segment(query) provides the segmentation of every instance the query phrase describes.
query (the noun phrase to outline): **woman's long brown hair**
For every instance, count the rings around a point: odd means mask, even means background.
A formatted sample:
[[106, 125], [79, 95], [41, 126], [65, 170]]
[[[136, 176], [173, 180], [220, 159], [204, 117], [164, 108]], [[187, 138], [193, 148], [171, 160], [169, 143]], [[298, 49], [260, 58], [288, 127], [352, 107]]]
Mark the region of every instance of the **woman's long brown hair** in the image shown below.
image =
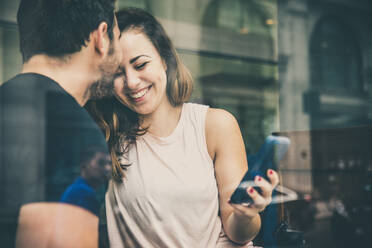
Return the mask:
[[[144, 33], [149, 39], [157, 50], [167, 67], [166, 76], [167, 74], [167, 83], [166, 92], [168, 99], [172, 106], [178, 106], [187, 101], [191, 96], [193, 85], [193, 80], [189, 72], [180, 60], [176, 50], [160, 23], [150, 14], [141, 9], [135, 8], [125, 8], [116, 13], [119, 29], [123, 36], [126, 31], [134, 29]], [[130, 147], [135, 144], [137, 137], [146, 133], [146, 129], [141, 128], [138, 114], [128, 108], [120, 102], [114, 97], [97, 100], [91, 100], [86, 104], [86, 108], [98, 124], [105, 134], [106, 140], [108, 144], [112, 160], [113, 168], [113, 178], [117, 181], [121, 181], [125, 174], [124, 172], [131, 162], [126, 160]]]

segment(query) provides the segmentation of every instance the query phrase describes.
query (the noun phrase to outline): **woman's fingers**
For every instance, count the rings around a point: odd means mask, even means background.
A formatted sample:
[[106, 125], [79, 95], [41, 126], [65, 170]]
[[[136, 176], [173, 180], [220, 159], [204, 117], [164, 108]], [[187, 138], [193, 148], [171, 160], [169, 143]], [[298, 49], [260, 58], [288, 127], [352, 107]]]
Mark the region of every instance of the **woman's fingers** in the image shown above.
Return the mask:
[[274, 188], [278, 185], [279, 181], [279, 176], [277, 172], [271, 169], [270, 169], [268, 170], [267, 171], [267, 175], [270, 180], [272, 187]]
[[271, 199], [271, 193], [269, 196], [265, 197], [264, 197], [257, 192], [253, 187], [249, 187], [247, 190], [248, 195], [252, 198], [253, 202], [253, 207], [257, 208], [260, 212], [261, 211], [270, 203]]
[[266, 180], [260, 176], [256, 176], [254, 180], [255, 184], [261, 189], [261, 193], [257, 192], [253, 187], [247, 187], [247, 193], [252, 199], [254, 203], [246, 205], [242, 204], [231, 204], [234, 208], [236, 213], [241, 215], [252, 216], [256, 213], [263, 211], [267, 205], [269, 205], [272, 199], [272, 192], [274, 188], [278, 185], [279, 181], [279, 177], [277, 173], [273, 170], [269, 169], [267, 172], [267, 175], [270, 181], [270, 182]]
[[269, 182], [260, 176], [256, 176], [254, 182], [255, 180], [255, 184], [260, 187], [262, 192], [262, 196], [265, 198], [271, 198], [272, 193], [273, 189], [277, 186], [279, 182], [279, 178], [277, 173], [273, 170], [270, 169], [267, 171], [267, 175], [270, 181], [271, 182]]
[[[266, 180], [260, 176], [256, 176], [254, 180], [256, 185], [260, 188], [262, 192], [261, 195], [265, 198], [270, 197], [272, 193], [273, 187], [273, 185]], [[249, 194], [249, 189], [247, 191]]]
[[236, 213], [240, 215], [253, 216], [262, 211], [266, 207], [267, 203], [267, 199], [261, 196], [253, 187], [248, 187], [247, 192], [251, 198], [252, 198], [253, 202], [252, 204], [232, 204], [230, 205], [234, 207]]

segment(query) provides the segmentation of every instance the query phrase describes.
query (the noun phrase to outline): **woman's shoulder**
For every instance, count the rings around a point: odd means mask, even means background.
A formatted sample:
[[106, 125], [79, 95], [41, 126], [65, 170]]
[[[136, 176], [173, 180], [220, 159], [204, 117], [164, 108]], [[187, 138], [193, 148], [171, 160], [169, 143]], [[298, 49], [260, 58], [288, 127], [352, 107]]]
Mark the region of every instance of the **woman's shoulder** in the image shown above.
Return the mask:
[[214, 155], [218, 148], [225, 145], [226, 139], [227, 141], [233, 132], [234, 134], [236, 130], [239, 130], [239, 127], [236, 118], [229, 112], [223, 109], [213, 108], [209, 108], [207, 112], [205, 128], [207, 145], [212, 158], [214, 158]]
[[215, 108], [208, 108], [206, 118], [206, 128], [214, 129], [219, 128], [223, 129], [237, 125], [237, 121], [235, 117], [229, 112], [223, 109]]
[[202, 104], [198, 103], [188, 102], [186, 103], [184, 103], [183, 106], [184, 108], [192, 110], [200, 110], [207, 109], [210, 107], [207, 105]]
[[237, 125], [237, 121], [235, 117], [229, 112], [223, 109], [210, 107], [207, 105], [196, 103], [184, 103], [184, 108], [185, 112], [192, 113], [196, 118], [203, 117], [207, 132], [208, 130], [221, 133], [222, 132], [227, 131], [231, 128]]
[[199, 125], [204, 125], [207, 111], [209, 107], [209, 106], [197, 103], [193, 103], [189, 102], [183, 104], [183, 108], [182, 110], [183, 114], [186, 118], [190, 120], [194, 123], [196, 123]]

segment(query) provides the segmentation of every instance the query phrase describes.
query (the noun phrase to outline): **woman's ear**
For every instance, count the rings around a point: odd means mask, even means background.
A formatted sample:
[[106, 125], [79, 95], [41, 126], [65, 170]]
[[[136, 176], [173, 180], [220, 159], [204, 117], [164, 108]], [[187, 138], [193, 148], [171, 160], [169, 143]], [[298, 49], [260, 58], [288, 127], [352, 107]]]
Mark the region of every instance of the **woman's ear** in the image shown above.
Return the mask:
[[163, 59], [162, 58], [162, 63], [165, 71], [167, 71], [167, 64], [165, 60]]

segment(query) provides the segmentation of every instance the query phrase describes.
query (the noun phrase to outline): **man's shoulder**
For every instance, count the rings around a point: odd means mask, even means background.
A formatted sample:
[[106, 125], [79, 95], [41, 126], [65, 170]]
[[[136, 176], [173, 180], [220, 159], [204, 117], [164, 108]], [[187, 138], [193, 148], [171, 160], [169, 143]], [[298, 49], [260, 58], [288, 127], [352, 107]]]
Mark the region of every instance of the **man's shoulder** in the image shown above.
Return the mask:
[[1, 85], [1, 89], [2, 88], [14, 87], [16, 85], [28, 84], [37, 83], [51, 83], [54, 81], [53, 80], [43, 75], [36, 73], [20, 73], [18, 74], [6, 81]]
[[1, 99], [3, 102], [6, 101], [14, 102], [15, 101], [31, 99], [36, 98], [40, 98], [41, 94], [51, 89], [54, 89], [58, 91], [60, 87], [51, 79], [42, 75], [34, 73], [21, 73], [8, 80], [0, 85], [0, 89]]
[[22, 80], [22, 76], [21, 74], [17, 74], [17, 75], [10, 79], [4, 82], [0, 85], [0, 92], [4, 93], [9, 91], [20, 87], [25, 81], [26, 80]]

